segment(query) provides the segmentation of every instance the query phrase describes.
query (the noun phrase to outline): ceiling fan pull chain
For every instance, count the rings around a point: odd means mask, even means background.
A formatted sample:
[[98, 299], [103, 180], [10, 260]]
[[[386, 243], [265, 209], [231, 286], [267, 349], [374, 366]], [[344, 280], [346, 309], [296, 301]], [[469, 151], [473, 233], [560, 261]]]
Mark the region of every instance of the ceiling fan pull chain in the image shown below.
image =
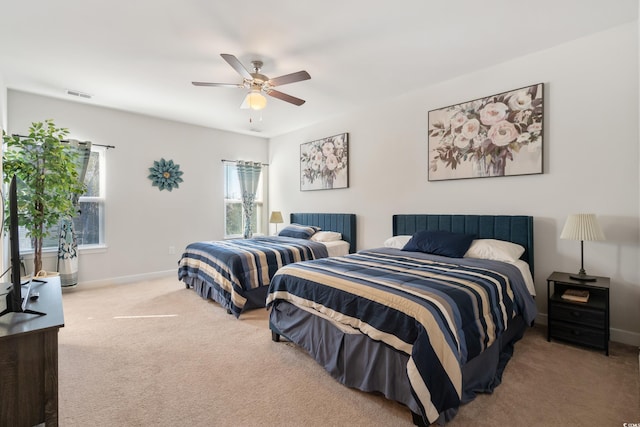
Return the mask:
[[[254, 121], [253, 119], [254, 111], [249, 110], [251, 111], [250, 112], [249, 122], [251, 125]], [[259, 111], [259, 116], [257, 120], [258, 122], [262, 122], [263, 120], [262, 111]]]

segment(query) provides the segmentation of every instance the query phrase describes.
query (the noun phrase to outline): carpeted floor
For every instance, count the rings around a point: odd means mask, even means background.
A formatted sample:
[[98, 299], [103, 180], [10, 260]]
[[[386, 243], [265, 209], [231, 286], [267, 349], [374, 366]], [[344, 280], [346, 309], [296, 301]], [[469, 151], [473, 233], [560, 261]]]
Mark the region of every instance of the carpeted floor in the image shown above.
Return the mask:
[[[63, 291], [65, 323], [59, 334], [60, 426], [412, 426], [411, 417], [407, 408], [376, 395], [346, 388], [334, 380], [304, 351], [290, 343], [271, 341], [266, 310], [253, 310], [236, 319], [215, 303], [203, 300], [173, 277], [130, 284], [96, 287], [79, 287]], [[640, 423], [640, 380], [637, 348], [612, 342], [609, 358], [602, 353], [546, 340], [546, 329], [538, 326], [531, 329], [516, 346], [515, 354], [506, 369], [502, 383], [493, 394], [480, 396], [461, 408], [457, 417], [447, 426], [621, 426], [625, 423]]]

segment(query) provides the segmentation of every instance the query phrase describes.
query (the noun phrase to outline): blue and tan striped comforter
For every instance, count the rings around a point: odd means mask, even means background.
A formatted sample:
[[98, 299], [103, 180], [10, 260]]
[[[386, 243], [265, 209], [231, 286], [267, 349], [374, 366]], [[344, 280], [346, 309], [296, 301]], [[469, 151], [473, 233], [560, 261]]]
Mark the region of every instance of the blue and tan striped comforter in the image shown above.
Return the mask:
[[278, 268], [291, 263], [328, 257], [327, 249], [324, 244], [309, 240], [277, 236], [257, 237], [249, 239], [238, 239], [219, 241], [207, 241], [191, 243], [186, 248], [179, 262], [178, 279], [186, 281], [191, 277], [207, 284], [207, 289], [201, 289], [201, 296], [206, 298], [216, 296], [214, 299], [238, 317], [242, 311], [247, 301], [245, 292], [260, 287], [267, 287]]
[[462, 365], [488, 347], [503, 333], [510, 318], [518, 314], [522, 314], [527, 324], [531, 324], [536, 314], [536, 307], [517, 268], [502, 262], [473, 259], [455, 259], [387, 248], [382, 248], [349, 255], [296, 264], [281, 268], [272, 280], [267, 298], [268, 306], [280, 300], [287, 300], [299, 306], [318, 311], [338, 322], [355, 328], [375, 340], [381, 341], [409, 355], [407, 373], [414, 397], [423, 410], [423, 415], [430, 423], [435, 422], [441, 412], [460, 405], [462, 386]]

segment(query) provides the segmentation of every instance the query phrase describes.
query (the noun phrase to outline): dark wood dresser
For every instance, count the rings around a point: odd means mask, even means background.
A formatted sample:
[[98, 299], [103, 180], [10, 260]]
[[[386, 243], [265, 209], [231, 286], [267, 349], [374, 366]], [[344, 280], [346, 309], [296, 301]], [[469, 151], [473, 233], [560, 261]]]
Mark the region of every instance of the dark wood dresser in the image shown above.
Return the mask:
[[[8, 313], [0, 318], [0, 426], [29, 427], [41, 424], [52, 426], [58, 426], [58, 329], [64, 326], [64, 320], [60, 282], [58, 277], [45, 279], [44, 283], [33, 282], [31, 291], [40, 293], [36, 301], [29, 301], [28, 309], [46, 313], [46, 315], [38, 315], [23, 313]], [[5, 298], [1, 297], [0, 312], [5, 309]]]

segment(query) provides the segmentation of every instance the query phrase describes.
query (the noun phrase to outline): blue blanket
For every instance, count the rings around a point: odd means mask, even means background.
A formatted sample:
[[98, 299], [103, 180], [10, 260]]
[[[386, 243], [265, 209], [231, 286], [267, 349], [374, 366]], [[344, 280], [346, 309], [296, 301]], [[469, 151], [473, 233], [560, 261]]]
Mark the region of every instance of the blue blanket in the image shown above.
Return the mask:
[[327, 249], [324, 244], [309, 240], [276, 236], [270, 237], [256, 237], [249, 239], [237, 239], [221, 241], [195, 242], [188, 245], [179, 262], [178, 275], [179, 281], [194, 278], [206, 283], [212, 289], [202, 290], [201, 296], [208, 297], [217, 296], [216, 300], [238, 317], [242, 311], [247, 301], [245, 293], [255, 288], [268, 286], [273, 276], [280, 267], [291, 263], [328, 257]]
[[211, 297], [238, 317], [247, 303], [246, 292], [256, 288], [269, 286], [272, 277], [281, 266], [295, 262], [311, 260], [328, 256], [326, 246], [321, 243], [303, 239], [297, 239], [289, 237], [272, 236], [270, 237], [256, 237], [249, 239], [239, 239], [192, 243], [187, 246], [178, 264], [178, 280], [184, 280], [187, 284], [191, 280], [196, 279], [207, 284], [207, 289], [201, 289], [201, 297]]
[[535, 302], [529, 293], [519, 271], [515, 266], [501, 262], [475, 259], [456, 259], [386, 248], [358, 252], [347, 256], [329, 258], [286, 266], [279, 270], [272, 280], [267, 298], [268, 307], [281, 299], [320, 312], [337, 322], [353, 327], [375, 340], [381, 341], [409, 356], [407, 372], [413, 395], [421, 408], [423, 417], [430, 423], [435, 422], [443, 411], [460, 406], [462, 387], [462, 365], [495, 342], [506, 329], [509, 319], [519, 314], [531, 325], [536, 315]]

